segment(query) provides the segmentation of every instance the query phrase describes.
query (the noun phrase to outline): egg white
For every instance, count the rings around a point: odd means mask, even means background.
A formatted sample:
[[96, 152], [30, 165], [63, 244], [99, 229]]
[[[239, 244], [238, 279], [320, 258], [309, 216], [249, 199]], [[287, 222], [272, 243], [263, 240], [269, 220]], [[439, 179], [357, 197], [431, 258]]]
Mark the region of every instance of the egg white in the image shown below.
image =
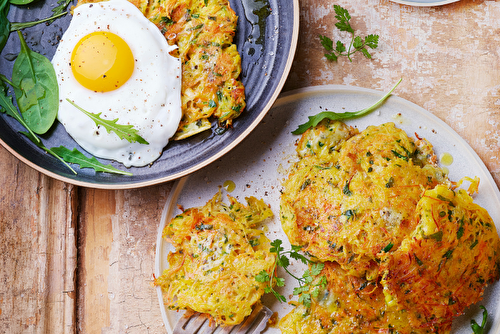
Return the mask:
[[[168, 53], [177, 47], [170, 46], [157, 27], [152, 23], [132, 4], [125, 0], [110, 0], [97, 3], [81, 5], [75, 8], [73, 18], [58, 47], [52, 61], [58, 79], [60, 103], [57, 117], [71, 137], [84, 149], [95, 156], [118, 161], [127, 166], [145, 166], [156, 160], [176, 131], [182, 115], [181, 106], [181, 61]], [[72, 51], [81, 38], [94, 31], [107, 31], [117, 34], [128, 44], [134, 56], [135, 66], [131, 78], [118, 89], [108, 92], [95, 92], [82, 86], [73, 76], [70, 63]], [[118, 118], [118, 124], [131, 124], [149, 144], [129, 143], [126, 139], [121, 139], [113, 132], [109, 133], [102, 127], [98, 127], [89, 117], [69, 103], [67, 99], [89, 112], [96, 113], [102, 112], [101, 118], [112, 120]]]

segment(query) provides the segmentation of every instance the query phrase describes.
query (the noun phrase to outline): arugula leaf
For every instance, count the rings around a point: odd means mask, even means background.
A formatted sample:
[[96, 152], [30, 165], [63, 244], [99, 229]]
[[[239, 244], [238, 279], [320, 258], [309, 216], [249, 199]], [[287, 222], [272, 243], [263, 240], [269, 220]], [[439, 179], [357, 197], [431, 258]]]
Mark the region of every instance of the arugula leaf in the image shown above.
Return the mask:
[[473, 319], [471, 319], [471, 327], [473, 331], [474, 334], [484, 334], [486, 333], [485, 328], [487, 321], [488, 313], [486, 309], [482, 304], [479, 308], [483, 309], [483, 316], [481, 325], [480, 325]]
[[[10, 32], [27, 28], [46, 22], [50, 24], [57, 19], [67, 14], [66, 10], [68, 6], [73, 0], [60, 0], [56, 3], [59, 5], [52, 9], [53, 14], [49, 17], [42, 19], [33, 21], [25, 22], [12, 22], [11, 25]], [[10, 0], [10, 3], [17, 5], [27, 5], [37, 0]]]
[[75, 170], [70, 166], [56, 153], [52, 150], [44, 146], [38, 137], [32, 133], [28, 132], [20, 131], [20, 132], [33, 142], [37, 146], [55, 157], [59, 160], [71, 170], [75, 175], [77, 174]]
[[138, 130], [133, 128], [133, 125], [125, 125], [117, 124], [118, 118], [111, 120], [106, 120], [101, 118], [100, 115], [103, 113], [101, 112], [97, 114], [89, 112], [80, 107], [70, 100], [66, 99], [68, 102], [88, 116], [94, 121], [97, 126], [102, 125], [107, 131], [109, 134], [112, 130], [121, 139], [126, 139], [129, 143], [138, 142], [141, 144], [150, 144], [138, 134]]
[[297, 129], [291, 133], [296, 135], [304, 133], [308, 129], [317, 125], [324, 119], [327, 118], [333, 121], [338, 120], [343, 120], [355, 118], [360, 117], [369, 113], [379, 107], [391, 94], [400, 83], [402, 81], [402, 77], [393, 87], [393, 88], [380, 99], [376, 103], [369, 107], [355, 112], [348, 112], [340, 113], [325, 111], [327, 112], [321, 112], [316, 115], [312, 116], [308, 116], [309, 121], [303, 124], [299, 125]]
[[52, 17], [53, 18], [59, 17], [59, 14], [65, 14], [67, 13], [66, 10], [69, 5], [70, 4], [71, 4], [73, 0], [60, 0], [56, 3], [59, 5], [52, 9], [53, 14]]
[[100, 162], [94, 157], [89, 158], [87, 157], [77, 149], [75, 148], [71, 150], [63, 146], [58, 147], [53, 147], [52, 150], [54, 152], [67, 162], [77, 164], [82, 168], [91, 168], [98, 172], [106, 172], [110, 173], [126, 175], [130, 176], [133, 175], [132, 173], [120, 170], [116, 168], [109, 164], [105, 165]]
[[14, 118], [24, 127], [29, 131], [32, 137], [32, 141], [36, 144], [40, 143], [40, 139], [35, 135], [22, 118], [18, 112], [16, 107], [14, 106], [12, 101], [12, 97], [7, 95], [7, 88], [5, 82], [11, 83], [4, 76], [0, 74], [0, 106], [3, 108], [0, 108], [0, 112], [5, 113], [10, 116]]
[[21, 50], [14, 64], [12, 82], [19, 109], [26, 123], [33, 132], [40, 134], [47, 132], [54, 122], [56, 117], [59, 105], [58, 88], [56, 73], [49, 59], [29, 49], [23, 37], [22, 33], [18, 30], [18, 34], [21, 44]]
[[41, 23], [48, 22], [49, 24], [54, 20], [63, 16], [67, 14], [67, 12], [63, 12], [51, 16], [44, 19], [34, 21], [24, 22], [12, 22], [11, 25], [10, 32], [22, 30], [23, 29], [32, 27]]
[[372, 58], [368, 48], [373, 49], [378, 48], [379, 35], [371, 34], [363, 38], [360, 36], [355, 36], [355, 31], [350, 22], [351, 17], [348, 11], [344, 8], [338, 5], [334, 5], [334, 9], [336, 14], [335, 18], [339, 21], [335, 25], [340, 31], [349, 32], [352, 36], [348, 49], [341, 41], [337, 41], [335, 49], [333, 47], [334, 43], [330, 38], [320, 34], [319, 36], [321, 44], [327, 52], [323, 55], [330, 61], [337, 61], [338, 57], [345, 56], [352, 62], [351, 56], [355, 53], [359, 51], [368, 59]]

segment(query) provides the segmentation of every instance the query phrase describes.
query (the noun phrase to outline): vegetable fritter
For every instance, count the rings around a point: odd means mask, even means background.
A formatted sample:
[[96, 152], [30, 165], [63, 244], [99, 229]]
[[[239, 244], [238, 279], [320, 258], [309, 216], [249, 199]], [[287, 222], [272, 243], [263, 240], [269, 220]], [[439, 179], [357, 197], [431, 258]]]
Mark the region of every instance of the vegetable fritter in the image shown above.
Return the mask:
[[246, 106], [244, 88], [242, 83], [239, 79], [241, 71], [241, 59], [233, 40], [237, 25], [237, 16], [230, 6], [228, 0], [166, 0], [148, 4], [149, 8], [145, 15], [161, 29], [170, 45], [178, 45], [178, 54], [182, 63], [182, 106], [184, 114], [174, 139], [183, 139], [211, 127], [209, 119], [212, 115], [218, 119], [219, 126], [226, 127], [231, 125], [233, 119], [239, 116]]
[[406, 238], [398, 249], [382, 261], [381, 268], [383, 275], [382, 283], [389, 308], [401, 311], [407, 314], [411, 325], [415, 328], [430, 328], [444, 324], [451, 326], [452, 319], [464, 313], [466, 308], [480, 300], [487, 284], [499, 279], [500, 273], [500, 242], [495, 225], [487, 211], [475, 203], [465, 190], [453, 190], [444, 185], [439, 185], [434, 189], [426, 191], [418, 204], [415, 215], [418, 225], [412, 234]]
[[[304, 133], [298, 144], [297, 151], [301, 159], [292, 166], [289, 178], [285, 181], [281, 204], [281, 214], [283, 227], [292, 244], [304, 246], [304, 250], [324, 264], [324, 270], [315, 280], [327, 279], [321, 290], [300, 292], [297, 307], [278, 324], [283, 334], [314, 333], [324, 334], [345, 333], [398, 333], [403, 334], [450, 333], [453, 319], [464, 313], [466, 308], [480, 300], [487, 285], [500, 278], [500, 240], [494, 223], [485, 209], [474, 203], [470, 195], [478, 190], [479, 180], [465, 177], [457, 183], [448, 180], [447, 175], [436, 165], [432, 145], [423, 139], [413, 140], [391, 123], [369, 127], [360, 133], [342, 123], [325, 121]], [[470, 181], [469, 190], [458, 189], [464, 181]], [[305, 293], [310, 297], [311, 303], [300, 302]]]
[[240, 323], [252, 310], [252, 306], [260, 301], [267, 284], [257, 282], [255, 276], [263, 270], [270, 273], [275, 261], [275, 255], [270, 253], [270, 242], [263, 232], [255, 228], [257, 224], [272, 216], [271, 210], [264, 202], [253, 197], [246, 198], [248, 206], [238, 203], [235, 198], [229, 196], [230, 204], [224, 204], [220, 191], [204, 206], [186, 210], [168, 223], [163, 232], [163, 237], [175, 247], [176, 251], [168, 254], [169, 267], [155, 280], [155, 284], [161, 286], [165, 304], [171, 309], [187, 309], [210, 315], [218, 324], [233, 325]]
[[[313, 298], [310, 309], [300, 305], [282, 319], [278, 325], [283, 334], [300, 334], [304, 333], [325, 334], [341, 334], [350, 333], [355, 334], [378, 333], [422, 334], [431, 333], [430, 329], [416, 330], [408, 327], [408, 322], [405, 312], [397, 311], [387, 312], [382, 287], [380, 283], [349, 275], [336, 262], [326, 262], [323, 271], [318, 277], [325, 276], [328, 283], [326, 288]], [[438, 333], [445, 333], [449, 331], [449, 327], [442, 327]]]
[[298, 144], [297, 151], [301, 158], [292, 168], [288, 178], [285, 182], [281, 202], [281, 214], [283, 228], [292, 244], [305, 246], [304, 250], [321, 261], [336, 261], [352, 275], [373, 279], [377, 278], [378, 262], [381, 254], [397, 248], [405, 236], [412, 232], [415, 226], [411, 218], [418, 201], [425, 190], [447, 181], [444, 171], [437, 167], [431, 145], [423, 139], [415, 141], [391, 123], [369, 127], [360, 133], [340, 122], [324, 120], [316, 127], [305, 132]]

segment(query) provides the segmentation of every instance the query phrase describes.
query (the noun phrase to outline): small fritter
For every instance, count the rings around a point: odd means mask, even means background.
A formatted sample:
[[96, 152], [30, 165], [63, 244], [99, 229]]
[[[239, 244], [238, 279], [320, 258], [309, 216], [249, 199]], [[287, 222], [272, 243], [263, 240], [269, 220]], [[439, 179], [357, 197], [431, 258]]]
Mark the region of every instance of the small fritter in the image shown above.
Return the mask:
[[[383, 278], [381, 282], [384, 287], [388, 309], [400, 311], [407, 314], [411, 326], [418, 329], [434, 329], [434, 327], [451, 326], [452, 319], [464, 313], [466, 307], [479, 301], [487, 284], [500, 278], [500, 241], [494, 223], [486, 210], [474, 203], [465, 190], [453, 190], [444, 185], [438, 185], [435, 189], [426, 191], [416, 208], [416, 218], [418, 225], [413, 233], [405, 239], [397, 250], [385, 258], [381, 264]], [[472, 187], [476, 189], [478, 180], [472, 180]]]
[[[180, 140], [211, 128], [210, 117], [216, 117], [220, 127], [226, 128], [232, 125], [232, 121], [240, 115], [246, 107], [244, 87], [240, 79], [241, 67], [241, 58], [233, 41], [237, 26], [237, 17], [228, 0], [129, 0], [152, 22], [161, 30], [170, 45], [177, 45], [179, 49], [172, 54], [181, 59], [182, 67], [182, 85], [181, 98], [183, 115], [174, 139]], [[97, 2], [102, 0], [79, 0], [78, 4]]]
[[255, 228], [257, 224], [272, 216], [271, 210], [264, 202], [253, 197], [246, 198], [248, 206], [238, 203], [236, 199], [229, 196], [230, 205], [223, 203], [220, 190], [205, 206], [186, 210], [168, 223], [163, 232], [163, 237], [175, 247], [177, 251], [168, 254], [169, 267], [154, 283], [162, 288], [165, 304], [171, 309], [187, 309], [210, 315], [218, 323], [228, 325], [236, 325], [252, 312], [252, 306], [258, 302], [263, 294], [267, 285], [256, 281], [255, 276], [264, 270], [270, 274], [275, 261], [275, 255], [270, 252], [270, 242], [263, 232]]
[[[298, 306], [280, 321], [279, 328], [283, 334], [301, 334], [305, 333], [324, 334], [341, 334], [350, 333], [355, 334], [378, 333], [422, 334], [432, 332], [428, 330], [415, 330], [409, 327], [405, 312], [396, 311], [387, 311], [382, 287], [379, 283], [350, 275], [335, 262], [326, 262], [323, 271], [317, 277], [326, 276], [328, 286], [316, 296], [311, 299], [311, 307], [307, 308], [303, 305]], [[449, 327], [442, 327], [439, 332], [443, 334], [449, 332]]]
[[304, 250], [321, 261], [336, 261], [352, 275], [376, 279], [378, 272], [378, 261], [381, 254], [397, 249], [404, 237], [411, 233], [415, 227], [412, 216], [417, 203], [425, 190], [447, 181], [444, 171], [435, 164], [436, 159], [430, 144], [424, 140], [414, 141], [392, 123], [369, 127], [360, 133], [340, 122], [325, 120], [316, 127], [305, 132], [298, 144], [297, 151], [301, 158], [292, 168], [284, 187], [281, 199], [281, 214], [283, 228], [292, 244], [304, 246]]

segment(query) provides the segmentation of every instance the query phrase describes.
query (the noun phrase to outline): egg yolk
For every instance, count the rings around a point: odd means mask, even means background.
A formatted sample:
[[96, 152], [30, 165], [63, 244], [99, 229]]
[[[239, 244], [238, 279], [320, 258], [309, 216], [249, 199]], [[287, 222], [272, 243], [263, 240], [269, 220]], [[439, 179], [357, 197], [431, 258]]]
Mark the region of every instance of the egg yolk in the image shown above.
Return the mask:
[[93, 32], [85, 36], [78, 42], [73, 51], [71, 57], [71, 66], [74, 77], [81, 85], [91, 90], [98, 92], [106, 92], [114, 90], [123, 85], [132, 75], [134, 68], [134, 58], [129, 46], [122, 38], [113, 33], [102, 31]]

